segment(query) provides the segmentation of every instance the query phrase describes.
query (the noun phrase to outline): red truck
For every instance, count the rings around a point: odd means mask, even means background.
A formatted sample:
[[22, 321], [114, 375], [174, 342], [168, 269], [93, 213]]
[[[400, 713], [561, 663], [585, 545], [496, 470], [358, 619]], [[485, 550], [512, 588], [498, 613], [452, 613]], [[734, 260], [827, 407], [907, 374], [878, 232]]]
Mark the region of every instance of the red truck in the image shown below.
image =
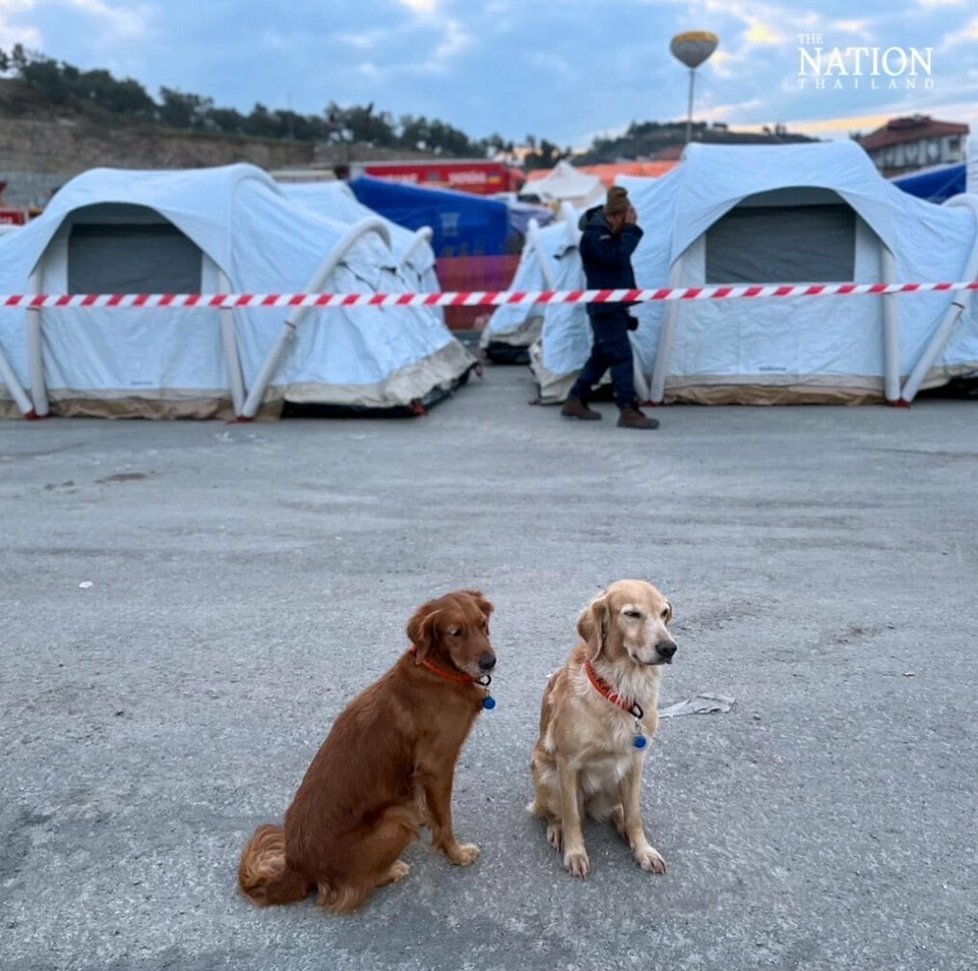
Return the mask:
[[454, 160], [434, 161], [423, 160], [386, 162], [353, 162], [350, 166], [351, 177], [362, 175], [400, 182], [424, 188], [450, 189], [480, 195], [492, 195], [497, 193], [518, 191], [525, 180], [521, 172], [500, 162], [484, 160]]
[[34, 207], [16, 207], [5, 205], [3, 199], [3, 193], [7, 186], [7, 182], [0, 180], [0, 226], [19, 226], [24, 225], [32, 218], [40, 214], [41, 210]]

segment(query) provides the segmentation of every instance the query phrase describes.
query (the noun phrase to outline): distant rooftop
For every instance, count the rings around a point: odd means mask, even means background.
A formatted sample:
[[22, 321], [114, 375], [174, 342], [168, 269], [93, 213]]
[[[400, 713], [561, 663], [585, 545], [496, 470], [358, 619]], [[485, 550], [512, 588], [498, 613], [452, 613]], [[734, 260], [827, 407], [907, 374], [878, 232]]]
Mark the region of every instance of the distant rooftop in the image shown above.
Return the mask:
[[966, 124], [938, 121], [927, 115], [916, 114], [912, 116], [889, 119], [888, 123], [859, 140], [862, 147], [868, 151], [883, 149], [893, 145], [949, 135], [967, 135], [971, 128]]

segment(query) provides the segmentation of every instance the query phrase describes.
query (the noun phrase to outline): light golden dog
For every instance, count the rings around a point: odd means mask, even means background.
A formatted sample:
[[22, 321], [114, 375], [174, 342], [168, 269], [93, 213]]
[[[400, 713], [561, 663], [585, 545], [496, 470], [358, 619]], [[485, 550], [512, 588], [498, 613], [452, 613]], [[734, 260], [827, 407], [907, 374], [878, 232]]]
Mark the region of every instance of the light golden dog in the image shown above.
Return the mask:
[[666, 862], [645, 836], [640, 807], [643, 761], [658, 724], [657, 703], [663, 664], [670, 664], [677, 648], [666, 627], [672, 617], [672, 605], [654, 586], [642, 580], [621, 580], [612, 584], [589, 604], [577, 623], [581, 639], [564, 666], [553, 673], [543, 695], [539, 739], [534, 748], [531, 766], [536, 795], [529, 812], [546, 819], [548, 843], [563, 854], [565, 868], [582, 879], [591, 871], [583, 837], [582, 820], [585, 815], [600, 821], [611, 820], [644, 871], [665, 873]]

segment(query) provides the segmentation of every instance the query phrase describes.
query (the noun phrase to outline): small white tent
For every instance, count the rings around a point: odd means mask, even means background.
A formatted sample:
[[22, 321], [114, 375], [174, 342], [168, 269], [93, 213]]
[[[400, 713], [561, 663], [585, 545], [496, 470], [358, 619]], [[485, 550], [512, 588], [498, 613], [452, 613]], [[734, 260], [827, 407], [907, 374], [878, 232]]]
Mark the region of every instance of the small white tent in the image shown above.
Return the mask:
[[[690, 145], [675, 170], [660, 179], [619, 178], [629, 191], [646, 234], [632, 258], [639, 288], [749, 283], [888, 282], [903, 283], [972, 280], [978, 275], [978, 222], [973, 202], [962, 196], [939, 207], [906, 195], [882, 178], [858, 144], [843, 142], [758, 147]], [[706, 300], [646, 303], [632, 309], [642, 324], [632, 336], [641, 392], [653, 400], [728, 403], [853, 402], [911, 399], [919, 387], [937, 386], [978, 368], [978, 320], [970, 294], [929, 293], [909, 295]], [[563, 398], [588, 354], [591, 338], [585, 319], [552, 316], [546, 311], [538, 376], [543, 401]]]
[[528, 181], [521, 191], [521, 195], [537, 195], [542, 201], [556, 203], [567, 202], [580, 212], [603, 201], [606, 191], [601, 179], [596, 176], [582, 172], [565, 160], [561, 160], [545, 177]]
[[[354, 408], [413, 409], [451, 390], [476, 362], [432, 312], [422, 308], [354, 308], [293, 311], [283, 323], [284, 312], [253, 307], [231, 310], [199, 308], [79, 308], [36, 311], [0, 309], [0, 415], [33, 410], [42, 414], [169, 417], [277, 416], [286, 402]], [[41, 216], [14, 235], [0, 239], [0, 293], [182, 293], [409, 292], [413, 289], [399, 268], [386, 225], [376, 216], [350, 223], [324, 218], [289, 200], [262, 170], [246, 164], [211, 169], [147, 172], [96, 168], [74, 179], [58, 191]]]
[[[508, 290], [520, 292], [573, 289], [583, 288], [583, 274], [580, 261], [575, 252], [581, 234], [577, 226], [578, 215], [571, 205], [563, 204], [559, 221], [541, 228], [535, 220], [530, 220], [524, 245], [516, 272]], [[529, 304], [503, 305], [494, 310], [480, 336], [480, 345], [489, 359], [499, 363], [528, 363], [528, 348], [540, 338], [543, 322], [543, 306]], [[564, 306], [564, 311], [575, 312], [572, 306]]]
[[[436, 273], [436, 259], [431, 243], [433, 233], [430, 227], [414, 230], [410, 230], [381, 216], [358, 200], [346, 182], [340, 180], [278, 183], [280, 190], [291, 200], [322, 216], [351, 225], [368, 218], [381, 218], [391, 238], [391, 249], [399, 269], [412, 286], [415, 293], [439, 293], [441, 289]], [[434, 308], [433, 312], [443, 319], [442, 308]]]

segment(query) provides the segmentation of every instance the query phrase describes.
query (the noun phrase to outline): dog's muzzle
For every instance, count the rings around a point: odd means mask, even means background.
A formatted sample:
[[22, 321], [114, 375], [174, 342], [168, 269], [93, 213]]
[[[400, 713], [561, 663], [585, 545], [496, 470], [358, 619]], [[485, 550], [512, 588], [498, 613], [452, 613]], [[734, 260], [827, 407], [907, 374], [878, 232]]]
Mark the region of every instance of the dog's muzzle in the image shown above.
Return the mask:
[[670, 640], [658, 643], [655, 648], [657, 656], [662, 659], [652, 663], [664, 663], [671, 664], [673, 656], [675, 655], [677, 648], [675, 643]]

